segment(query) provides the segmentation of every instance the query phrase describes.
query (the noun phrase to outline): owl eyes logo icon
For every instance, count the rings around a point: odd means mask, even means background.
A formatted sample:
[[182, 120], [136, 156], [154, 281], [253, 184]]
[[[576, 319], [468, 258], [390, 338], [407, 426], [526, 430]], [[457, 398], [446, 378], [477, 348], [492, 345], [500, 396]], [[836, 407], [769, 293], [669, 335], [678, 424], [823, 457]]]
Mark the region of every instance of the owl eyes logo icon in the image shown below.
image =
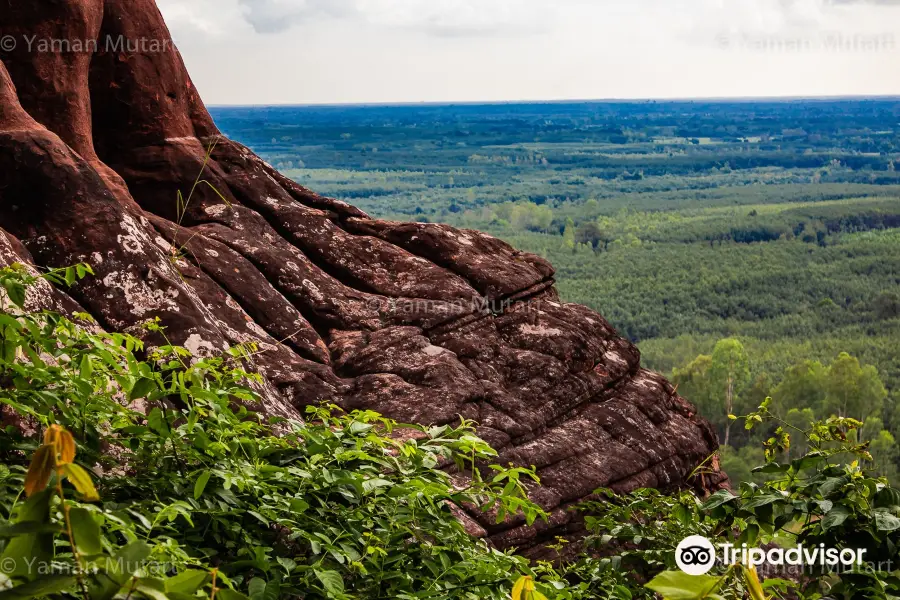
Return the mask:
[[701, 536], [690, 536], [682, 541], [678, 546], [676, 550], [676, 562], [678, 567], [684, 572], [690, 575], [702, 575], [707, 573], [711, 570], [715, 563], [716, 557], [716, 552], [712, 543], [707, 539]]

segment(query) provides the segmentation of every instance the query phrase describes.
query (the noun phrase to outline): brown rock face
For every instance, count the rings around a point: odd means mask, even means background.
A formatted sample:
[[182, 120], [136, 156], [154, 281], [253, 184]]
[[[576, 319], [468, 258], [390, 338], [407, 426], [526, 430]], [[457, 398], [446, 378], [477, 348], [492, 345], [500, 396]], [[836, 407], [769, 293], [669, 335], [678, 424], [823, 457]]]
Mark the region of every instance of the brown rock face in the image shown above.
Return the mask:
[[[0, 258], [53, 268], [88, 261], [97, 274], [65, 294], [48, 289], [39, 303], [65, 310], [79, 304], [107, 328], [128, 331], [149, 318], [160, 317], [170, 339], [200, 354], [218, 353], [232, 344], [255, 341], [266, 351], [255, 358], [265, 381], [262, 411], [298, 418], [304, 406], [330, 400], [348, 409], [372, 409], [401, 421], [442, 424], [464, 417], [478, 422], [480, 434], [498, 449], [501, 462], [536, 466], [544, 485], [533, 496], [553, 514], [551, 526], [528, 528], [513, 520], [498, 526], [482, 516], [479, 524], [499, 546], [529, 547], [571, 525], [567, 507], [603, 486], [624, 492], [640, 487], [676, 488], [717, 446], [715, 433], [662, 377], [641, 369], [638, 351], [595, 312], [559, 301], [550, 264], [486, 235], [439, 225], [376, 221], [348, 204], [319, 196], [280, 175], [243, 146], [220, 136], [195, 90], [153, 0], [52, 0], [4, 3], [0, 11], [0, 31], [19, 41], [14, 51], [0, 51]], [[97, 44], [37, 51], [43, 39], [96, 40]]]

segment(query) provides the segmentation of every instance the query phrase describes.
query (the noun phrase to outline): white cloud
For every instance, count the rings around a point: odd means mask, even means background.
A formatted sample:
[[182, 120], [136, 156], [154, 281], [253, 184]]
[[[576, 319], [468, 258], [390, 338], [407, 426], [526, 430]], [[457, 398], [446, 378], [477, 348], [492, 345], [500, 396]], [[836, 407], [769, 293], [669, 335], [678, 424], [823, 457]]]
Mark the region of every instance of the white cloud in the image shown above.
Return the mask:
[[239, 0], [240, 4], [244, 10], [245, 17], [258, 33], [278, 33], [289, 29], [295, 25], [316, 18], [327, 16], [339, 18], [354, 17], [357, 12], [356, 2], [352, 0]]
[[249, 28], [236, 0], [157, 0], [158, 5], [177, 43], [185, 43], [195, 36], [208, 37], [224, 36], [239, 33], [246, 33]]
[[[900, 65], [900, 0], [523, 0], [158, 0], [196, 82], [207, 101], [221, 103], [371, 102], [713, 96], [879, 94], [900, 92], [900, 80], [892, 76]], [[836, 35], [850, 40], [871, 35], [895, 44], [870, 51], [839, 51], [822, 47]]]
[[495, 0], [488, 2], [484, 0], [395, 0], [388, 2], [377, 0], [360, 0], [361, 9], [373, 22], [441, 35], [510, 35], [546, 31], [555, 23], [559, 8], [564, 1], [549, 3], [538, 0]]
[[551, 20], [556, 4], [533, 0], [239, 0], [247, 20], [258, 33], [278, 33], [325, 17], [357, 20], [371, 25], [404, 28], [440, 35], [508, 34], [545, 29]]
[[272, 34], [318, 26], [325, 20], [352, 22], [372, 28], [394, 28], [439, 35], [485, 35], [498, 36], [540, 33], [587, 21], [599, 31], [612, 23], [624, 37], [650, 30], [657, 36], [705, 33], [711, 40], [714, 33], [730, 31], [776, 34], [783, 32], [812, 31], [828, 27], [837, 28], [863, 24], [885, 28], [888, 23], [897, 23], [900, 16], [900, 0], [557, 0], [550, 2], [543, 0], [159, 0], [160, 6], [174, 30], [191, 30], [208, 35], [240, 32], [249, 24], [258, 34]]

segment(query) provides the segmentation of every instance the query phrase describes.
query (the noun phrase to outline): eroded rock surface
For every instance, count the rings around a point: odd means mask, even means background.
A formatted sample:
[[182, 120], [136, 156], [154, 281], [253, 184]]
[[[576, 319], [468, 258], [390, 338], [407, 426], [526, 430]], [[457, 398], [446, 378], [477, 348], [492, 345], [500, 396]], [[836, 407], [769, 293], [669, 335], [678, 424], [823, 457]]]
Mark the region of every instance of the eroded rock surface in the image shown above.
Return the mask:
[[[530, 528], [513, 519], [499, 526], [483, 515], [471, 526], [504, 547], [529, 547], [566, 529], [573, 519], [567, 508], [601, 486], [623, 491], [649, 486], [671, 488], [684, 485], [686, 476], [718, 446], [714, 432], [662, 377], [641, 369], [639, 352], [595, 312], [559, 300], [550, 264], [484, 234], [438, 225], [379, 221], [342, 202], [319, 196], [280, 175], [243, 146], [220, 135], [195, 90], [153, 0], [57, 0], [53, 2], [14, 2], [0, 9], [0, 31], [20, 38], [97, 39], [96, 51], [35, 53], [24, 43], [0, 57], [0, 260], [55, 267], [88, 261], [97, 273], [65, 294], [48, 288], [34, 303], [67, 311], [79, 305], [108, 329], [135, 331], [145, 320], [160, 317], [170, 339], [201, 355], [218, 353], [233, 344], [255, 340], [264, 351], [254, 359], [265, 380], [261, 410], [297, 418], [305, 405], [329, 401], [350, 409], [372, 409], [401, 421], [442, 424], [464, 417], [478, 423], [480, 434], [497, 448], [502, 462], [536, 466], [544, 485], [533, 496], [552, 513], [551, 524]], [[123, 52], [107, 51], [105, 39], [160, 41], [154, 48]], [[191, 190], [201, 172], [205, 182]]]

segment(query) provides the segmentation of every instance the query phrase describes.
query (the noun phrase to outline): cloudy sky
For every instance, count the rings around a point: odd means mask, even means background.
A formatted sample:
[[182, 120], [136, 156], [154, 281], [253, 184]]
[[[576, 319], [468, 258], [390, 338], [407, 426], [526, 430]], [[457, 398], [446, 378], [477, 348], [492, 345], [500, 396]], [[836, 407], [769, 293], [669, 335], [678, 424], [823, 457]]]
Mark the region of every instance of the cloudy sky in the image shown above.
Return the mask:
[[637, 98], [866, 95], [900, 95], [900, 0], [157, 0], [197, 86], [209, 104], [273, 104], [478, 101]]

